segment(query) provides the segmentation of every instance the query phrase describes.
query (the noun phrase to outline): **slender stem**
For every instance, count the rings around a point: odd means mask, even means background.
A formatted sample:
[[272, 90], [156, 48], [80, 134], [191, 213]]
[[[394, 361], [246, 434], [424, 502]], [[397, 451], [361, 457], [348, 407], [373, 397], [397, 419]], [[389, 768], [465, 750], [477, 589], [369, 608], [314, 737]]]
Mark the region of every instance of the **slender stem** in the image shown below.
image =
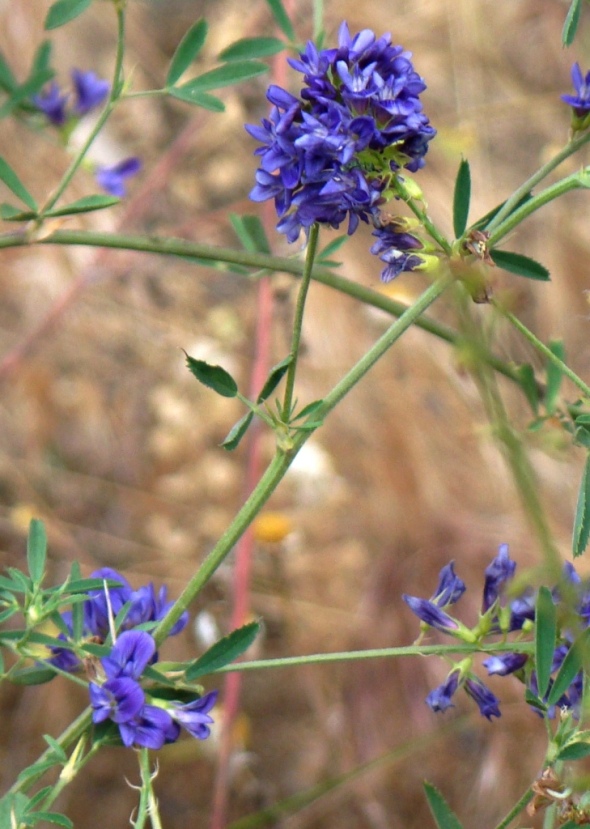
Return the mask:
[[513, 193], [506, 201], [503, 206], [487, 225], [485, 229], [490, 232], [499, 226], [511, 213], [516, 205], [533, 190], [533, 188], [566, 159], [577, 152], [580, 148], [590, 141], [590, 131], [587, 131], [579, 137], [570, 141], [556, 156], [544, 165], [519, 187]]
[[530, 786], [519, 799], [513, 807], [503, 819], [496, 827], [496, 829], [506, 829], [509, 825], [522, 811], [534, 797], [534, 793]]
[[590, 387], [557, 356], [543, 343], [514, 315], [501, 307], [497, 302], [493, 301], [494, 305], [503, 315], [528, 341], [536, 349], [550, 362], [559, 368], [561, 372], [571, 380], [585, 396], [590, 398]]
[[411, 195], [399, 177], [395, 177], [395, 188], [400, 196], [408, 205], [412, 211], [420, 221], [429, 234], [439, 245], [442, 250], [449, 255], [452, 253], [452, 247], [445, 237], [436, 227], [423, 209], [419, 207], [416, 201]]
[[533, 198], [527, 201], [519, 208], [515, 210], [503, 221], [499, 224], [490, 236], [488, 244], [492, 247], [529, 216], [536, 211], [553, 200], [575, 189], [583, 188], [585, 186], [581, 180], [579, 171], [547, 188]]
[[[294, 435], [291, 447], [288, 452], [277, 451], [259, 483], [236, 516], [232, 523], [212, 549], [168, 613], [155, 630], [154, 636], [158, 645], [164, 640], [173, 626], [229, 553], [234, 545], [267, 501], [286, 473], [295, 456], [312, 432], [301, 430]], [[325, 398], [322, 407], [313, 415], [318, 420], [326, 416], [349, 391], [355, 386], [377, 361], [393, 344], [443, 292], [451, 280], [447, 277], [434, 282], [401, 317], [393, 323], [369, 351], [348, 373]]]
[[[35, 240], [35, 244], [81, 245], [128, 250], [167, 255], [173, 255], [259, 268], [262, 275], [270, 270], [301, 276], [304, 267], [299, 259], [271, 256], [267, 254], [216, 247], [195, 243], [182, 239], [99, 233], [90, 231], [64, 231], [55, 232], [46, 238]], [[398, 317], [407, 311], [409, 306], [374, 290], [340, 276], [331, 269], [315, 266], [312, 275], [313, 279], [374, 307]], [[452, 344], [456, 343], [458, 335], [454, 330], [436, 321], [424, 317], [414, 321], [417, 326]], [[493, 368], [516, 383], [521, 382], [514, 366], [488, 354], [487, 360]], [[30, 241], [22, 231], [0, 235], [0, 249], [28, 245]]]
[[53, 208], [68, 186], [85, 157], [89, 149], [109, 118], [121, 91], [122, 68], [125, 44], [125, 11], [122, 4], [117, 3], [116, 9], [118, 29], [117, 36], [117, 46], [113, 79], [108, 100], [89, 135], [64, 175], [56, 190], [40, 211], [41, 215], [47, 212]]
[[282, 412], [283, 422], [288, 423], [291, 415], [294, 389], [300, 345], [304, 311], [306, 299], [312, 276], [313, 266], [317, 248], [319, 233], [319, 223], [314, 223], [310, 230], [303, 273], [296, 304], [290, 353], [291, 360], [287, 371], [285, 391]]
[[[70, 758], [70, 762], [73, 760], [71, 768], [66, 767], [44, 799], [38, 805], [39, 811], [46, 811], [57, 799], [63, 790], [72, 782], [74, 778], [88, 762], [93, 757], [97, 754], [101, 747], [100, 742], [95, 742], [84, 755], [78, 758]], [[76, 746], [74, 753], [79, 749]], [[83, 751], [83, 745], [79, 746]]]
[[[415, 656], [441, 656], [461, 654], [472, 655], [476, 653], [491, 654], [508, 652], [533, 654], [535, 647], [534, 642], [509, 642], [486, 644], [468, 644], [457, 641], [457, 644], [441, 645], [414, 645], [388, 648], [326, 653], [231, 663], [214, 671], [214, 673], [227, 673], [259, 670], [296, 667], [303, 665], [320, 664]], [[162, 663], [161, 669], [166, 671], [183, 668], [185, 663]]]

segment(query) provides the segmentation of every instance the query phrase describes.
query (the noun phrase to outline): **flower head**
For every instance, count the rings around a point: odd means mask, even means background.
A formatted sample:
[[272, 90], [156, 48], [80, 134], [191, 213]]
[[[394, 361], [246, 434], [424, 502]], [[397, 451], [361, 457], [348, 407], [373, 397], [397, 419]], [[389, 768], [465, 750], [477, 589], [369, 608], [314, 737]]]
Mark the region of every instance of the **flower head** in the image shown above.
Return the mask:
[[135, 157], [131, 157], [111, 166], [98, 166], [95, 171], [95, 178], [100, 187], [110, 194], [121, 198], [125, 196], [126, 192], [126, 180], [131, 177], [137, 174], [141, 168], [141, 162], [139, 158]]
[[454, 706], [452, 699], [459, 686], [459, 682], [461, 677], [460, 669], [456, 669], [451, 672], [443, 683], [428, 694], [426, 702], [433, 712], [443, 712], [449, 708]]
[[145, 696], [140, 684], [130, 677], [122, 676], [121, 677], [108, 680], [101, 685], [91, 682], [89, 686], [90, 701], [93, 712], [92, 716], [95, 723], [100, 723], [109, 718], [117, 723], [127, 722], [137, 716], [143, 707], [145, 700]]
[[482, 681], [475, 677], [471, 677], [465, 680], [465, 689], [468, 694], [477, 704], [481, 714], [490, 720], [494, 717], [500, 717], [499, 702], [496, 696], [487, 687]]
[[214, 706], [217, 700], [218, 692], [212, 691], [204, 696], [191, 702], [183, 704], [179, 704], [168, 710], [170, 715], [177, 723], [181, 725], [194, 737], [201, 740], [206, 739], [210, 734], [210, 726], [214, 721], [209, 712]]
[[499, 599], [503, 591], [505, 584], [513, 578], [516, 567], [516, 563], [510, 559], [507, 543], [500, 546], [498, 554], [492, 561], [485, 571], [485, 579], [483, 595], [483, 612], [485, 612]]
[[120, 634], [108, 657], [102, 657], [101, 662], [105, 673], [109, 679], [117, 678], [123, 676], [130, 677], [136, 680], [140, 678], [148, 664], [152, 662], [156, 654], [156, 643], [152, 636], [144, 631], [130, 630]]
[[389, 34], [378, 38], [369, 29], [352, 36], [344, 23], [340, 29], [338, 47], [319, 51], [311, 41], [297, 60], [289, 59], [291, 66], [303, 74], [303, 87], [298, 98], [277, 86], [271, 86], [266, 95], [273, 108], [260, 125], [247, 125], [246, 130], [263, 145], [254, 152], [261, 158], [251, 197], [255, 202], [273, 198], [279, 219], [278, 229], [291, 242], [317, 222], [336, 228], [347, 219], [349, 235], [355, 231], [360, 220], [368, 222], [374, 215], [388, 181], [402, 166], [414, 172], [423, 165], [428, 143], [435, 133], [423, 112], [419, 97], [426, 85], [413, 69], [409, 54], [391, 43]]
[[458, 630], [459, 626], [458, 622], [442, 610], [432, 601], [403, 594], [402, 598], [410, 608], [414, 614], [418, 616], [424, 623], [445, 633], [452, 633]]

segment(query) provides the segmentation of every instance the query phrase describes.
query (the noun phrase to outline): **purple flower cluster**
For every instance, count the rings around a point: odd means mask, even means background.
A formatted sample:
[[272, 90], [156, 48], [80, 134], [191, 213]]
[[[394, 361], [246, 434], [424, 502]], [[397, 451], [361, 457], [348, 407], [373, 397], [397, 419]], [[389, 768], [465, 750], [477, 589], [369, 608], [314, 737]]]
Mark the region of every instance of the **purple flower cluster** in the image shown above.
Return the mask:
[[347, 218], [349, 235], [355, 231], [360, 221], [374, 221], [384, 200], [383, 194], [395, 173], [403, 167], [413, 172], [422, 167], [429, 142], [436, 133], [422, 111], [419, 96], [426, 86], [411, 64], [411, 55], [392, 43], [389, 34], [378, 38], [368, 28], [351, 37], [347, 24], [340, 26], [338, 48], [319, 50], [310, 41], [301, 56], [288, 62], [303, 75], [304, 85], [298, 98], [274, 84], [268, 89], [267, 98], [273, 106], [269, 116], [259, 125], [247, 125], [247, 131], [263, 145], [255, 151], [261, 160], [255, 186], [250, 195], [254, 201], [274, 200], [279, 220], [277, 228], [292, 243], [316, 222], [336, 228]]
[[[485, 570], [482, 610], [477, 624], [471, 631], [445, 610], [457, 601], [465, 591], [465, 583], [455, 574], [453, 562], [442, 569], [436, 591], [430, 600], [404, 595], [403, 599], [426, 628], [431, 627], [467, 642], [480, 644], [490, 635], [517, 633], [521, 636], [532, 629], [535, 618], [536, 595], [530, 588], [515, 598], [508, 597], [508, 588], [515, 575], [516, 563], [510, 558], [507, 544], [501, 546], [497, 555]], [[552, 591], [553, 602], [563, 610], [559, 617], [568, 620], [568, 628], [560, 631], [554, 653], [551, 674], [558, 671], [569, 651], [577, 633], [590, 626], [590, 585], [584, 585], [572, 565], [568, 563], [564, 568], [563, 583]], [[426, 702], [433, 711], [444, 711], [453, 706], [453, 696], [462, 687], [476, 702], [483, 716], [489, 719], [500, 714], [498, 699], [484, 683], [471, 674], [471, 656], [454, 667], [443, 683], [428, 695]], [[523, 682], [532, 696], [538, 698], [538, 690], [533, 661], [525, 652], [503, 652], [488, 657], [483, 663], [489, 675], [507, 676], [514, 675]], [[578, 715], [583, 689], [583, 675], [581, 670], [574, 678], [566, 692], [557, 702], [557, 706], [570, 708]], [[554, 716], [555, 705], [547, 710], [547, 716]], [[550, 692], [553, 683], [551, 679], [546, 698]]]
[[[155, 663], [158, 657], [154, 637], [145, 629], [157, 624], [167, 613], [173, 603], [168, 601], [166, 586], [157, 593], [151, 583], [134, 590], [123, 576], [110, 568], [103, 568], [91, 574], [91, 578], [104, 579], [104, 588], [91, 590], [82, 605], [83, 639], [102, 644], [111, 637], [114, 641], [110, 653], [91, 664], [89, 694], [95, 725], [111, 719], [117, 726], [124, 746], [140, 746], [155, 749], [178, 738], [181, 726], [198, 739], [208, 738], [213, 720], [208, 714], [216, 702], [217, 691], [185, 701], [158, 698], [155, 690], [150, 694], [140, 682], [147, 667]], [[84, 667], [82, 660], [69, 647], [55, 647], [49, 663], [66, 672], [76, 672]], [[70, 635], [60, 634], [62, 641], [74, 640], [73, 613], [65, 612], [61, 618]], [[170, 636], [179, 633], [187, 624], [189, 614], [185, 612], [171, 629]], [[113, 631], [116, 618], [119, 632]], [[107, 581], [116, 582], [116, 586], [108, 586]]]
[[53, 125], [61, 127], [70, 119], [77, 119], [91, 111], [101, 104], [109, 94], [110, 86], [108, 81], [100, 78], [92, 71], [84, 72], [74, 68], [71, 72], [72, 81], [74, 89], [74, 101], [72, 107], [68, 107], [70, 93], [63, 93], [57, 83], [53, 82], [47, 89], [40, 94], [32, 97], [33, 104], [42, 112]]

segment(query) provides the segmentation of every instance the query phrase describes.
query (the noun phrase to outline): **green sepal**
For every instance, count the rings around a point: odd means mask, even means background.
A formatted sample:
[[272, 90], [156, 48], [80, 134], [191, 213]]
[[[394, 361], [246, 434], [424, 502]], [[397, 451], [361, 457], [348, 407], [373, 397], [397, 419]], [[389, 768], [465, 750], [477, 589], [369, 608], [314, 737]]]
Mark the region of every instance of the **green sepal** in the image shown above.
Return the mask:
[[239, 444], [246, 433], [253, 419], [254, 415], [253, 411], [249, 411], [234, 424], [220, 446], [228, 451], [232, 451], [236, 449]]
[[29, 573], [34, 584], [38, 585], [42, 582], [45, 571], [47, 544], [47, 538], [44, 526], [42, 521], [33, 518], [30, 523], [27, 544], [27, 563]]
[[466, 159], [462, 159], [458, 171], [455, 183], [453, 203], [453, 224], [455, 236], [458, 240], [463, 235], [466, 230], [471, 197], [471, 179], [469, 163]]
[[491, 250], [490, 255], [495, 264], [499, 267], [507, 271], [523, 277], [539, 281], [550, 281], [550, 272], [540, 263], [527, 256], [513, 252], [501, 250]]
[[590, 629], [587, 629], [576, 639], [570, 648], [556, 676], [547, 701], [549, 706], [556, 704], [562, 695], [566, 693], [569, 687], [587, 659], [588, 641], [590, 637]]
[[440, 791], [431, 784], [425, 781], [423, 785], [430, 810], [439, 829], [463, 829], [459, 820], [455, 814], [450, 808]]
[[241, 39], [235, 42], [223, 50], [219, 55], [219, 59], [225, 62], [230, 62], [240, 60], [248, 60], [272, 56], [277, 54], [286, 48], [285, 43], [280, 39], [273, 37], [251, 37]]
[[544, 697], [549, 685], [551, 670], [556, 644], [557, 625], [556, 608], [550, 591], [547, 587], [541, 586], [537, 598], [535, 618], [535, 664], [537, 676], [538, 693], [540, 697]]
[[267, 0], [267, 1], [277, 25], [290, 41], [295, 41], [295, 33], [292, 24], [281, 0]]
[[199, 382], [215, 391], [219, 394], [224, 397], [232, 398], [237, 396], [238, 390], [237, 384], [233, 378], [226, 370], [219, 366], [210, 364], [205, 361], [192, 358], [185, 352], [187, 363], [189, 369]]
[[220, 113], [225, 111], [225, 104], [218, 98], [196, 89], [192, 89], [189, 84], [178, 87], [173, 87], [168, 90], [169, 94], [173, 97], [184, 102], [201, 107], [207, 110]]
[[51, 30], [59, 27], [74, 19], [84, 12], [91, 4], [92, 0], [57, 0], [57, 2], [53, 3], [49, 9], [45, 21], [44, 26], [45, 30]]
[[166, 79], [166, 86], [171, 87], [176, 83], [200, 52], [205, 42], [208, 31], [208, 23], [202, 18], [192, 25], [182, 39], [174, 54], [169, 67]]
[[588, 454], [585, 463], [580, 484], [577, 502], [572, 540], [572, 550], [574, 558], [580, 556], [586, 548], [590, 535], [590, 454]]
[[22, 183], [17, 175], [4, 159], [0, 157], [0, 180], [22, 201], [33, 211], [38, 212], [38, 205], [30, 193]]
[[236, 84], [253, 78], [268, 71], [268, 66], [264, 63], [257, 61], [238, 61], [228, 63], [207, 72], [187, 82], [179, 87], [175, 87], [171, 90], [171, 94], [183, 90], [199, 94], [206, 93], [211, 90]]
[[256, 638], [261, 628], [261, 624], [255, 620], [239, 628], [217, 642], [204, 654], [188, 666], [185, 672], [185, 679], [190, 682], [204, 675], [215, 672], [233, 661], [248, 649]]
[[562, 31], [562, 44], [565, 46], [569, 46], [572, 44], [578, 29], [581, 14], [582, 0], [572, 0], [570, 7], [567, 13]]

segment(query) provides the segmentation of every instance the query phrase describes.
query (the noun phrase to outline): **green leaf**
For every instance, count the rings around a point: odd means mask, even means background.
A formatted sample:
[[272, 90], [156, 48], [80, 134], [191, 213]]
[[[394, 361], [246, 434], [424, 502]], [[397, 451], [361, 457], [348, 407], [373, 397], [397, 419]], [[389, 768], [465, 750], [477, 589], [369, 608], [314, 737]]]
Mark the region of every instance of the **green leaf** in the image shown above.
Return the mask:
[[4, 829], [8, 829], [8, 827], [19, 826], [22, 821], [22, 818], [26, 810], [29, 800], [25, 795], [20, 792], [8, 793], [0, 799], [0, 826]]
[[192, 94], [201, 93], [242, 82], [250, 79], [268, 71], [268, 65], [258, 61], [241, 61], [229, 63], [205, 73], [178, 87], [174, 87], [175, 91], [186, 91]]
[[48, 217], [52, 217], [65, 216], [95, 211], [113, 206], [121, 202], [120, 198], [106, 195], [94, 194], [77, 200], [63, 207], [54, 209], [43, 214]]
[[588, 756], [590, 756], [590, 743], [582, 741], [575, 741], [568, 744], [560, 750], [557, 759], [566, 761], [571, 760], [578, 760]]
[[574, 39], [578, 28], [581, 12], [582, 4], [582, 0], [572, 0], [570, 7], [566, 16], [562, 32], [562, 42], [564, 46], [570, 46]]
[[[504, 201], [496, 206], [473, 224], [471, 226], [472, 229], [477, 229], [484, 230], [491, 221], [500, 211], [504, 206], [506, 202]], [[510, 213], [512, 213], [532, 198], [532, 193], [529, 192], [522, 197], [514, 206]]]
[[529, 363], [518, 365], [517, 369], [520, 385], [529, 403], [534, 414], [537, 415], [539, 408], [539, 390], [533, 367]]
[[[555, 410], [563, 377], [563, 373], [560, 367], [548, 360], [546, 368], [546, 388], [544, 397], [545, 407], [548, 413], [552, 414]], [[565, 361], [565, 348], [562, 340], [551, 340], [548, 345], [551, 352], [563, 362]]]
[[48, 40], [44, 40], [36, 50], [29, 76], [31, 78], [39, 73], [43, 73], [47, 71], [51, 71], [51, 65], [52, 43]]
[[30, 211], [25, 211], [10, 204], [5, 202], [0, 204], [0, 218], [5, 221], [27, 221], [36, 217], [38, 213]]
[[462, 159], [458, 171], [455, 184], [453, 204], [453, 225], [456, 238], [460, 238], [466, 230], [471, 196], [471, 180], [469, 163], [466, 159]]
[[49, 9], [44, 26], [46, 30], [49, 30], [57, 28], [72, 20], [78, 16], [90, 6], [92, 0], [57, 0], [57, 2], [53, 3]]
[[286, 48], [285, 43], [278, 38], [270, 37], [252, 37], [238, 40], [222, 51], [219, 56], [220, 60], [228, 62], [239, 60], [247, 60], [272, 56], [280, 52]]
[[580, 556], [586, 548], [590, 535], [590, 453], [585, 463], [579, 490], [574, 525], [572, 547], [574, 557]]
[[11, 92], [10, 96], [0, 108], [0, 119], [4, 118], [20, 105], [29, 111], [34, 111], [38, 113], [38, 109], [34, 108], [30, 101], [30, 97], [35, 94], [52, 78], [54, 74], [52, 70], [47, 69], [36, 73], [21, 85]]
[[536, 607], [535, 621], [535, 663], [537, 676], [538, 692], [540, 697], [544, 697], [549, 685], [552, 663], [555, 649], [557, 628], [556, 615], [556, 608], [550, 590], [543, 585], [539, 590]]
[[574, 443], [584, 446], [588, 449], [590, 449], [590, 422], [585, 420], [586, 416], [582, 416], [575, 419]]
[[441, 793], [430, 783], [424, 782], [424, 787], [429, 806], [435, 820], [438, 829], [462, 829], [462, 825], [455, 814], [450, 808]]
[[201, 50], [207, 37], [208, 27], [207, 21], [201, 18], [196, 23], [191, 26], [182, 39], [173, 56], [166, 79], [166, 86], [173, 86], [187, 69], [197, 56]]
[[278, 26], [290, 41], [295, 41], [295, 35], [293, 27], [288, 15], [283, 5], [282, 0], [267, 0], [267, 2]]
[[201, 383], [215, 391], [222, 396], [232, 398], [237, 396], [238, 391], [238, 387], [234, 379], [229, 373], [219, 366], [209, 364], [205, 361], [192, 358], [185, 352], [188, 367], [191, 372]]
[[568, 689], [575, 677], [581, 669], [584, 662], [588, 660], [588, 649], [590, 633], [590, 629], [587, 629], [575, 640], [568, 652], [557, 674], [547, 700], [549, 706], [556, 704], [560, 698]]
[[8, 188], [32, 210], [37, 212], [38, 208], [37, 204], [30, 193], [24, 186], [16, 174], [4, 159], [0, 157], [0, 180], [4, 182]]
[[323, 405], [324, 401], [323, 399], [313, 401], [308, 404], [295, 415], [291, 420], [295, 421], [308, 416], [314, 413]]
[[271, 369], [268, 377], [257, 399], [257, 403], [260, 404], [267, 400], [279, 384], [281, 380], [286, 373], [292, 361], [292, 356], [290, 355], [277, 364]]
[[39, 585], [43, 578], [45, 570], [47, 545], [47, 538], [43, 522], [37, 519], [32, 519], [30, 523], [27, 545], [27, 561], [29, 573], [34, 584]]
[[58, 741], [49, 735], [43, 735], [43, 739], [46, 741], [50, 748], [52, 748], [55, 754], [56, 759], [65, 764], [68, 759], [67, 755], [65, 751]]
[[193, 90], [180, 86], [182, 87], [173, 87], [169, 90], [169, 94], [173, 97], [184, 102], [201, 107], [210, 111], [217, 112], [221, 112], [225, 111], [225, 104], [219, 98], [197, 90]]
[[43, 684], [48, 682], [54, 678], [57, 674], [52, 669], [36, 667], [24, 668], [10, 674], [10, 678], [13, 683], [26, 686]]
[[9, 93], [18, 87], [18, 83], [12, 72], [11, 68], [6, 61], [3, 54], [0, 51], [0, 88]]
[[232, 451], [236, 449], [239, 444], [246, 433], [254, 416], [254, 413], [250, 411], [245, 414], [232, 428], [220, 446], [228, 451]]
[[40, 812], [33, 813], [39, 821], [42, 820], [57, 826], [63, 827], [63, 829], [74, 829], [74, 825], [68, 817], [60, 813], [48, 812]]
[[239, 628], [217, 642], [204, 654], [194, 662], [189, 665], [185, 673], [186, 681], [193, 681], [199, 677], [216, 671], [230, 663], [247, 650], [254, 641], [260, 630], [261, 626], [259, 622], [251, 622]]
[[246, 215], [230, 214], [230, 221], [235, 232], [239, 240], [245, 249], [251, 252], [260, 252], [271, 253], [269, 242], [263, 225], [258, 216], [252, 215]]
[[348, 233], [343, 235], [339, 236], [325, 246], [317, 255], [316, 260], [319, 263], [326, 264], [326, 259], [341, 248], [349, 238]]
[[502, 250], [491, 250], [490, 255], [495, 264], [507, 271], [527, 278], [542, 281], [550, 281], [550, 276], [549, 271], [541, 264], [534, 260], [521, 254]]

